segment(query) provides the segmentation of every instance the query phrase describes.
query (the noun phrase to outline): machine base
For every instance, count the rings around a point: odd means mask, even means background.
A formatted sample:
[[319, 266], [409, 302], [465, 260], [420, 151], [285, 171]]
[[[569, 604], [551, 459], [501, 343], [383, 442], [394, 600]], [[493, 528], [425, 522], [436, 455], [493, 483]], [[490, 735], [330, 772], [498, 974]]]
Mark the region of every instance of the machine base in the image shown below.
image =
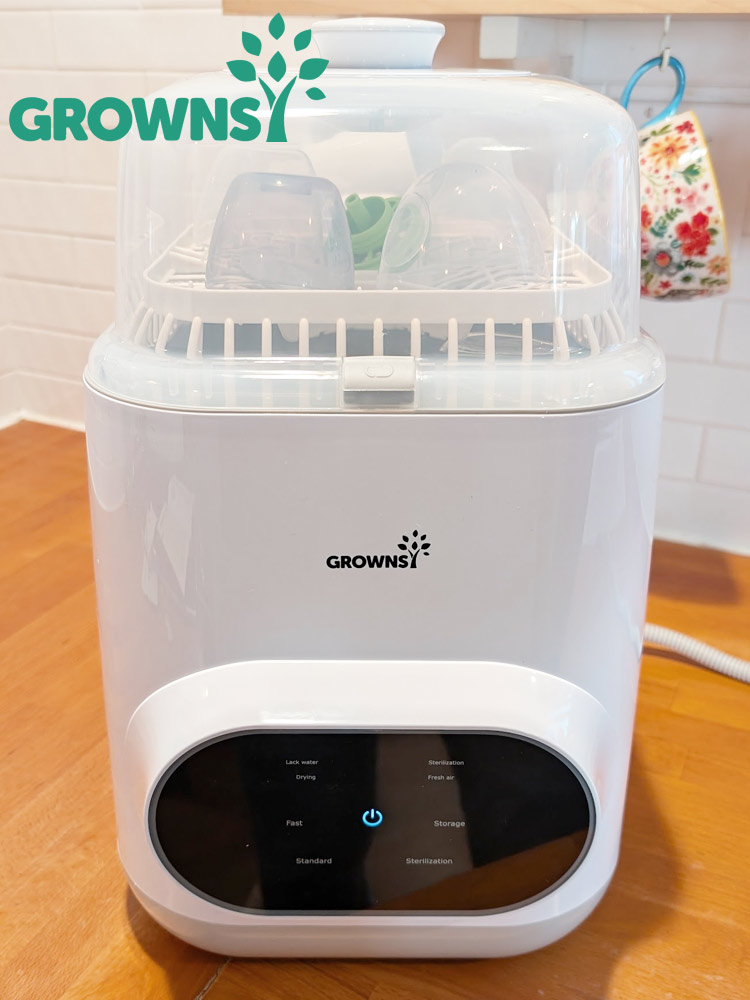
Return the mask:
[[133, 893], [150, 916], [171, 933], [195, 947], [238, 958], [381, 958], [404, 959], [468, 959], [509, 957], [537, 950], [555, 942], [574, 930], [591, 914], [606, 892], [611, 877], [587, 899], [575, 908], [550, 918], [536, 920], [532, 917], [536, 904], [512, 913], [484, 916], [418, 917], [318, 917], [301, 919], [296, 917], [246, 918], [241, 926], [236, 921], [223, 923], [220, 908], [216, 920], [208, 922], [176, 913], [148, 896], [130, 879]]

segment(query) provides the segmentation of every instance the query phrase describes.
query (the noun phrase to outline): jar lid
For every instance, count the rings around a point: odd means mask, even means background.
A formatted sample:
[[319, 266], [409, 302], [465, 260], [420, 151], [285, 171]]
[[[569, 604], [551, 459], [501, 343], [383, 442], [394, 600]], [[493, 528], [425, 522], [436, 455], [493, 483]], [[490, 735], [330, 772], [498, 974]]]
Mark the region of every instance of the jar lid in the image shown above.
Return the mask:
[[427, 69], [431, 67], [436, 48], [445, 34], [445, 27], [441, 22], [413, 19], [371, 17], [373, 18], [345, 18], [318, 22], [313, 25], [313, 37], [322, 56], [328, 60], [330, 68]]

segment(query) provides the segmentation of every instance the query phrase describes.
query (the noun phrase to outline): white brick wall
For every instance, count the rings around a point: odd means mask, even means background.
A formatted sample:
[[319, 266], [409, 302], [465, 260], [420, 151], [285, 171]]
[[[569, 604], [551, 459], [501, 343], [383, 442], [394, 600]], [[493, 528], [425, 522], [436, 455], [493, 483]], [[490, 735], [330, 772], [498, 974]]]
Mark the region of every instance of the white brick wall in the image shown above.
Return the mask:
[[[673, 18], [669, 38], [672, 53], [684, 63], [688, 85], [683, 107], [695, 109], [705, 131], [720, 185], [732, 250], [732, 288], [727, 295], [688, 303], [642, 301], [641, 324], [661, 343], [668, 360], [660, 487], [657, 500], [657, 534], [665, 538], [721, 547], [750, 554], [750, 61], [750, 19], [705, 20]], [[663, 24], [660, 20], [593, 20], [584, 22], [580, 50], [574, 62], [575, 78], [617, 99], [631, 71], [656, 53]], [[653, 115], [673, 93], [674, 74], [651, 72], [639, 83], [631, 109], [638, 123]]]
[[[732, 289], [727, 295], [685, 303], [642, 301], [642, 326], [661, 343], [668, 360], [660, 487], [657, 500], [657, 535], [671, 539], [726, 548], [750, 554], [750, 60], [750, 18], [716, 19], [673, 17], [668, 44], [686, 68], [687, 88], [682, 107], [696, 110], [708, 141], [721, 190], [732, 250]], [[565, 22], [565, 50], [551, 46], [545, 54], [535, 51], [533, 39], [545, 37], [542, 29], [520, 31], [515, 66], [558, 75], [570, 71], [571, 77], [618, 100], [628, 76], [643, 62], [657, 54], [664, 18], [597, 18]], [[653, 116], [671, 97], [675, 87], [672, 71], [652, 71], [639, 82], [631, 109], [638, 124]], [[511, 37], [514, 33], [494, 19], [483, 28], [488, 55], [493, 51], [492, 40]]]
[[[14, 138], [8, 125], [8, 110], [17, 99], [31, 94], [80, 97], [87, 104], [104, 95], [128, 99], [148, 93], [184, 76], [220, 67], [236, 45], [239, 31], [259, 19], [222, 18], [220, 0], [0, 0], [0, 426], [21, 415], [80, 427], [83, 423], [83, 396], [80, 377], [93, 338], [112, 321], [116, 200], [117, 145], [109, 142], [23, 143]], [[304, 19], [290, 19], [295, 28]]]
[[[83, 415], [80, 375], [92, 338], [111, 321], [114, 244], [116, 143], [22, 143], [15, 140], [7, 124], [8, 109], [17, 98], [30, 94], [79, 96], [88, 103], [102, 95], [130, 97], [145, 94], [181, 76], [222, 65], [247, 19], [222, 19], [219, 0], [0, 0], [0, 424], [24, 415], [81, 426]], [[730, 227], [734, 264], [734, 286], [728, 296], [685, 304], [644, 302], [642, 323], [662, 344], [670, 361], [657, 522], [661, 536], [750, 552], [750, 62], [750, 20], [674, 20], [669, 42], [689, 74], [686, 106], [697, 109], [712, 148]], [[660, 21], [593, 19], [584, 23], [572, 65], [575, 78], [616, 97], [632, 68], [655, 53], [661, 29]], [[478, 33], [467, 19], [450, 27], [454, 38], [441, 51], [440, 64], [466, 63], [477, 50]], [[642, 118], [649, 106], [656, 108], [672, 87], [671, 75], [652, 73], [643, 80], [633, 112]], [[535, 56], [534, 67], [544, 70], [545, 52]]]

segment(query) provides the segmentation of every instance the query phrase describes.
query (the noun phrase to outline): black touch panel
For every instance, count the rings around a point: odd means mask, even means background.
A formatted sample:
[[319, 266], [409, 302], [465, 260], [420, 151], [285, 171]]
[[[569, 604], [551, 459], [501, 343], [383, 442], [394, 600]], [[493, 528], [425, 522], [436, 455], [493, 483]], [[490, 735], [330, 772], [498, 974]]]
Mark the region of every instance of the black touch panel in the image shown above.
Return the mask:
[[160, 859], [178, 880], [200, 895], [227, 907], [257, 912], [483, 912], [515, 907], [545, 894], [570, 875], [584, 857], [593, 832], [594, 816], [591, 796], [577, 771], [557, 754], [531, 740], [500, 733], [454, 732], [348, 732], [248, 732], [229, 735], [195, 748], [172, 766], [159, 783], [150, 803], [149, 828]]

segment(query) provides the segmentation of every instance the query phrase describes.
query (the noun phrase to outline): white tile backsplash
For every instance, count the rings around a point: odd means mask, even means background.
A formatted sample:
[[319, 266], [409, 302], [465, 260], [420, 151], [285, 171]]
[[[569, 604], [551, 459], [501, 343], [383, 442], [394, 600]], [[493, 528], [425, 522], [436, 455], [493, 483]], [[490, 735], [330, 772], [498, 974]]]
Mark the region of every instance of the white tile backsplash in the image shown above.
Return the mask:
[[4, 281], [5, 299], [3, 304], [6, 321], [14, 325], [26, 325], [94, 337], [112, 322], [114, 315], [114, 295], [112, 291], [83, 288], [72, 285], [61, 285], [9, 278]]
[[[740, 365], [750, 367], [750, 297], [746, 300], [730, 300], [725, 302], [722, 310], [721, 325], [718, 346], [718, 360], [723, 363], [733, 365]], [[746, 292], [750, 296], [750, 287]]]
[[0, 12], [5, 11], [53, 10], [60, 11], [79, 11], [104, 9], [109, 10], [165, 9], [176, 9], [189, 8], [219, 11], [221, 7], [221, 0], [0, 0]]
[[662, 429], [660, 460], [660, 475], [675, 479], [690, 481], [695, 479], [697, 474], [704, 428], [700, 425], [665, 419]]
[[[156, 27], [142, 9], [66, 11], [52, 15], [56, 64], [60, 69], [127, 70], [144, 70], [151, 65], [152, 52], [165, 35], [157, 33]], [[181, 49], [183, 30], [174, 37], [168, 48], [177, 52]], [[190, 31], [191, 26], [186, 26], [186, 32]], [[107, 44], [102, 44], [103, 39], [107, 39]]]
[[119, 152], [119, 144], [112, 142], [87, 141], [89, 142], [64, 142], [65, 165], [64, 178], [73, 183], [89, 183], [101, 186], [113, 186], [116, 181]]
[[640, 299], [640, 322], [644, 330], [657, 340], [668, 357], [711, 362], [715, 353], [722, 302], [722, 297], [715, 297], [679, 302], [663, 300]]
[[[668, 41], [674, 56], [678, 57], [685, 67], [687, 79], [692, 86], [701, 85], [726, 88], [748, 87], [748, 49], [750, 45], [750, 23], [747, 19], [712, 21], [702, 18], [687, 19], [676, 15], [672, 19]], [[589, 84], [604, 81], [612, 81], [622, 86], [639, 65], [657, 54], [663, 30], [663, 15], [647, 19], [641, 18], [615, 19], [593, 18], [585, 20], [581, 57], [576, 69], [577, 80]], [[674, 88], [674, 76], [670, 70], [660, 75], [657, 69], [644, 78], [643, 84], [662, 78], [665, 88]]]
[[194, 8], [217, 10], [221, 8], [221, 0], [140, 0], [141, 6], [147, 9], [151, 8], [156, 9], [171, 9]]
[[733, 254], [731, 262], [731, 290], [729, 296], [724, 301], [737, 299], [742, 300], [750, 300], [750, 237], [744, 237], [738, 250]]
[[76, 279], [72, 253], [73, 238], [67, 236], [35, 233], [8, 229], [0, 231], [0, 260], [2, 260], [4, 273], [11, 278], [52, 281], [57, 283], [72, 284]]
[[74, 238], [73, 243], [73, 255], [76, 277], [76, 281], [80, 284], [111, 291], [114, 285], [116, 256], [115, 251], [115, 244], [113, 240]]
[[68, 379], [47, 375], [28, 372], [16, 372], [21, 408], [21, 418], [57, 424], [82, 430], [84, 426], [84, 387], [81, 379]]
[[[0, 376], [10, 373], [16, 369], [15, 359], [12, 348], [13, 343], [7, 332], [9, 328], [6, 324], [0, 327]], [[3, 290], [3, 281], [0, 279], [0, 294]], [[0, 409], [0, 420], [2, 416], [2, 412]]]
[[6, 69], [34, 67], [46, 68], [55, 65], [55, 55], [51, 15], [47, 10], [25, 11], [3, 11], [0, 29], [0, 66]]
[[[18, 369], [4, 374], [0, 369], [0, 428], [24, 419], [56, 424], [82, 430], [84, 425], [84, 398], [83, 385], [80, 377], [68, 378]], [[0, 358], [5, 337], [6, 330], [0, 326]]]
[[[0, 11], [9, 10], [62, 10], [66, 11], [100, 9], [135, 9], [143, 6], [145, 0], [0, 0]], [[210, 0], [199, 0], [202, 6], [211, 6]]]
[[671, 359], [668, 363], [665, 405], [665, 415], [671, 419], [699, 423], [707, 426], [711, 425], [750, 429], [750, 369], [738, 368], [716, 364], [709, 365]]
[[[699, 479], [703, 482], [735, 489], [750, 491], [750, 430], [742, 430], [710, 427], [706, 429], [706, 437], [700, 464]], [[750, 506], [747, 514], [750, 519]]]
[[[194, 72], [220, 70], [234, 51], [242, 55], [239, 22], [233, 18], [220, 18], [214, 10], [156, 8], [147, 10], [66, 12], [52, 14], [57, 65], [61, 68], [127, 69]], [[102, 38], [109, 38], [108, 44], [102, 45]]]
[[[263, 29], [268, 18], [221, 18], [219, 0], [0, 0], [0, 298], [5, 326], [0, 331], [0, 422], [12, 412], [78, 426], [83, 417], [80, 375], [92, 338], [113, 319], [114, 230], [118, 144], [100, 142], [20, 143], [7, 127], [9, 107], [21, 96], [77, 96], [89, 104], [101, 96], [138, 97], [193, 73], [221, 68], [238, 48], [241, 28]], [[642, 301], [642, 324], [662, 345], [669, 361], [656, 532], [664, 537], [750, 552], [750, 60], [750, 20], [691, 20], [673, 17], [669, 44], [687, 68], [686, 106], [695, 108], [707, 133], [732, 236], [734, 286], [727, 296], [680, 303]], [[662, 30], [662, 18], [647, 19], [587, 19], [576, 33], [582, 38], [573, 60], [573, 77], [616, 98], [634, 67], [655, 53]], [[632, 110], [637, 120], [659, 107], [674, 86], [671, 74], [652, 72], [639, 84]], [[479, 28], [465, 31], [457, 65], [475, 47]], [[295, 30], [312, 18], [287, 19]], [[554, 54], [539, 52], [539, 69]]]
[[43, 182], [15, 179], [0, 179], [0, 222], [4, 228], [47, 233], [60, 233], [113, 240], [115, 231], [115, 188], [103, 185]]
[[[750, 90], [750, 65], [739, 79], [736, 66], [729, 66], [731, 79], [745, 88], [715, 93], [713, 104], [693, 102], [705, 129], [721, 188], [732, 246], [732, 286], [727, 295], [681, 303], [641, 301], [642, 325], [660, 342], [667, 356], [666, 416], [656, 526], [658, 536], [750, 553], [750, 238]], [[728, 31], [737, 31], [748, 42], [749, 21], [718, 25], [704, 24], [709, 60], [714, 60]], [[647, 96], [658, 107], [658, 93]], [[729, 46], [730, 62], [736, 50]], [[728, 78], [718, 73], [715, 82]]]
[[[63, 143], [43, 142], [19, 142], [7, 124], [0, 124], [0, 160], [2, 176], [11, 179], [60, 180], [65, 177], [66, 159]], [[0, 226], [5, 221], [0, 214]]]
[[[20, 373], [15, 371], [3, 372], [0, 368], [0, 428], [4, 427], [20, 418], [20, 414], [22, 403], [20, 391]], [[0, 328], [0, 341], [2, 338], [2, 328]]]
[[0, 331], [0, 367], [4, 358], [9, 362], [11, 369], [40, 374], [47, 374], [77, 380], [81, 379], [92, 344], [92, 338], [56, 331], [40, 330], [27, 327], [7, 325]]
[[115, 254], [113, 241], [96, 240], [52, 234], [34, 233], [0, 229], [0, 257], [7, 277], [82, 287], [91, 287], [111, 291], [114, 278]]
[[694, 482], [678, 481], [661, 477], [657, 493], [656, 532], [658, 537], [697, 545], [721, 548], [750, 555], [750, 492]]
[[187, 77], [185, 71], [175, 71], [171, 72], [155, 71], [150, 71], [145, 74], [147, 93], [152, 93], [179, 82]]

